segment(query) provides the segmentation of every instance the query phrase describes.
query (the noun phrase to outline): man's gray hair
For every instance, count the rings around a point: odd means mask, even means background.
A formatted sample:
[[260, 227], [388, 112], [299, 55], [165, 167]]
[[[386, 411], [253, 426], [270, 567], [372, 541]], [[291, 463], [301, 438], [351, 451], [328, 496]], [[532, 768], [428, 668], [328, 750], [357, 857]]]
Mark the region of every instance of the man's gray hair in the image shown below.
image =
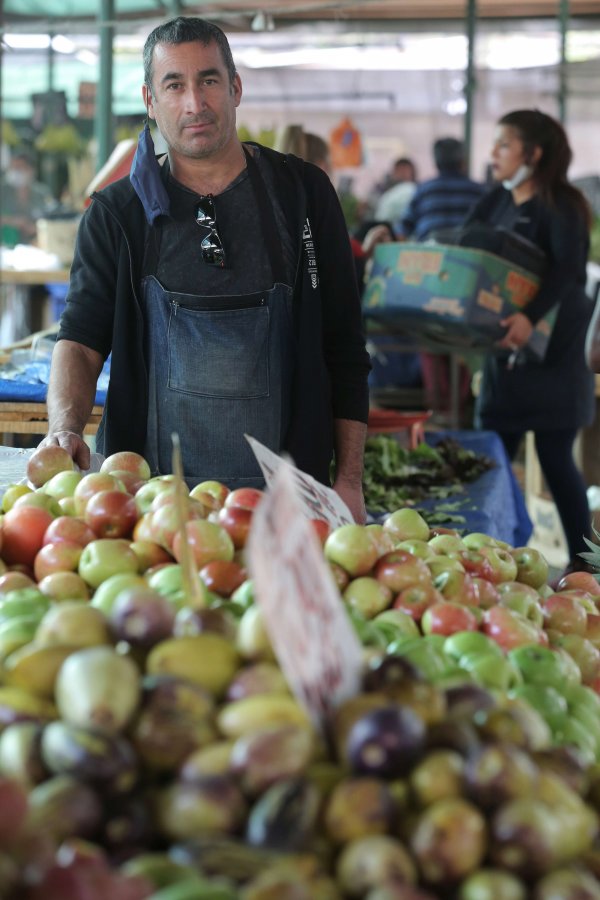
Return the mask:
[[237, 73], [228, 40], [224, 32], [216, 25], [200, 18], [180, 16], [163, 24], [158, 26], [151, 32], [146, 40], [143, 50], [144, 82], [148, 89], [152, 90], [153, 65], [153, 54], [156, 44], [177, 44], [193, 42], [199, 42], [206, 46], [214, 42], [219, 47], [223, 61], [229, 74], [230, 83], [232, 83]]

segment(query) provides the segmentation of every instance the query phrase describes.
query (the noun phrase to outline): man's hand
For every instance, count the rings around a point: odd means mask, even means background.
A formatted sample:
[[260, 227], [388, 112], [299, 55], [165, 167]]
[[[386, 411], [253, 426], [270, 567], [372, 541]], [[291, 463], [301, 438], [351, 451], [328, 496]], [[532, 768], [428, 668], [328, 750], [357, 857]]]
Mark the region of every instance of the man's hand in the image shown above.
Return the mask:
[[68, 451], [75, 463], [80, 469], [85, 470], [89, 469], [90, 465], [90, 448], [85, 442], [82, 436], [74, 432], [68, 431], [59, 431], [48, 434], [40, 443], [38, 447], [55, 446], [59, 446]]
[[533, 330], [533, 326], [530, 320], [522, 313], [515, 313], [501, 320], [500, 324], [508, 329], [502, 340], [498, 342], [498, 346], [514, 351], [521, 349], [528, 341]]
[[342, 479], [336, 479], [332, 487], [348, 507], [356, 523], [361, 524], [366, 524], [366, 511], [363, 492], [362, 485], [346, 481]]

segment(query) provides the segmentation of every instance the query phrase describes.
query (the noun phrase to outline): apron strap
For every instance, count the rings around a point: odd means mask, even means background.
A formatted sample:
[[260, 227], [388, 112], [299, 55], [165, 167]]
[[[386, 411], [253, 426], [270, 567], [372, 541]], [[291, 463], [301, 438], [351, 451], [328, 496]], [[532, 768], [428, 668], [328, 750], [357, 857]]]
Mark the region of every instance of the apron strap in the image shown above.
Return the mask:
[[274, 284], [286, 284], [286, 273], [282, 247], [272, 204], [269, 197], [267, 187], [256, 162], [252, 154], [245, 145], [242, 145], [246, 156], [249, 177], [257, 203], [264, 241], [271, 266]]

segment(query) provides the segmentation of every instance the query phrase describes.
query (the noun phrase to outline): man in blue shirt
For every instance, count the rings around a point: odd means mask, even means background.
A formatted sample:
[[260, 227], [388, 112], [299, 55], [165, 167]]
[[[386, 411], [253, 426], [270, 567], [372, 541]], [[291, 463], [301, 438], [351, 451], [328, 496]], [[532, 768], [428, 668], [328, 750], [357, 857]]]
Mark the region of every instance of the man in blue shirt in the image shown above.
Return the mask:
[[435, 162], [439, 175], [418, 185], [405, 215], [396, 225], [397, 232], [400, 236], [423, 240], [431, 236], [436, 230], [450, 228], [462, 224], [468, 212], [485, 190], [485, 186], [470, 179], [465, 172], [465, 149], [462, 141], [450, 137], [438, 139], [434, 144], [433, 153]]

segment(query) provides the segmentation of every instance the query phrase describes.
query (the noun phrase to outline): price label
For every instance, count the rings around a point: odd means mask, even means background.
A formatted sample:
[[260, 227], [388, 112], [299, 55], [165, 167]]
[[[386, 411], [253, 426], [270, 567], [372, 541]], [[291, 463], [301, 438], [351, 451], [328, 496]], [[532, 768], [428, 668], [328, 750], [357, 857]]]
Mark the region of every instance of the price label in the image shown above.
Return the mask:
[[278, 473], [283, 466], [289, 469], [297, 490], [300, 507], [308, 518], [324, 519], [329, 523], [332, 529], [342, 525], [354, 523], [354, 519], [348, 507], [335, 491], [317, 481], [311, 476], [295, 467], [292, 462], [277, 455], [270, 450], [256, 439], [246, 434], [246, 438], [250, 444], [264, 476], [267, 487], [272, 485]]
[[303, 512], [290, 466], [281, 466], [264, 498], [255, 510], [247, 548], [249, 568], [254, 582], [256, 599], [263, 612], [270, 639], [281, 668], [294, 694], [303, 705], [319, 728], [330, 711], [346, 699], [355, 695], [360, 687], [362, 664], [362, 649], [345, 609], [332, 575], [324, 559], [321, 546]]

